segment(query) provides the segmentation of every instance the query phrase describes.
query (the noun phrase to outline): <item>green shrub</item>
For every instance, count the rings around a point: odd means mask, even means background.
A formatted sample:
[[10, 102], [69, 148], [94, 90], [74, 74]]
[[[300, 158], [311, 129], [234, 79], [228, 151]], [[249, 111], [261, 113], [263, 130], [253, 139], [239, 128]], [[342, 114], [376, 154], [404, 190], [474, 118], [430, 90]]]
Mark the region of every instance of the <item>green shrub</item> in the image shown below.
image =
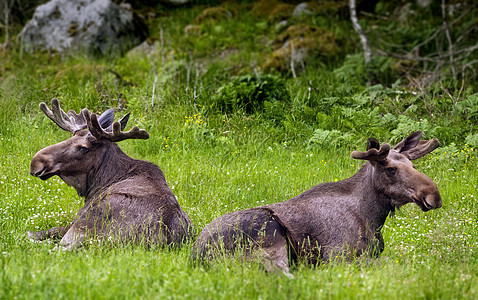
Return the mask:
[[263, 75], [259, 77], [251, 75], [237, 76], [230, 82], [220, 87], [212, 98], [214, 103], [222, 112], [229, 113], [240, 110], [249, 114], [259, 111], [263, 111], [265, 106], [270, 110], [278, 107], [277, 102], [285, 103], [290, 101], [290, 96], [286, 88], [284, 80], [274, 75]]
[[318, 129], [314, 131], [312, 136], [309, 140], [309, 145], [314, 145], [324, 147], [336, 147], [349, 146], [354, 143], [356, 139], [354, 135], [350, 133], [344, 133], [337, 130], [330, 130]]
[[457, 111], [463, 115], [468, 119], [478, 119], [478, 94], [474, 94], [469, 96], [465, 99], [457, 103], [456, 106]]
[[466, 144], [467, 144], [475, 148], [478, 148], [478, 133], [472, 134], [471, 132], [466, 138], [465, 140]]
[[341, 67], [335, 69], [333, 72], [339, 81], [346, 82], [355, 82], [353, 83], [361, 82], [361, 76], [364, 76], [366, 72], [365, 63], [364, 59], [362, 54], [354, 54], [350, 55], [347, 55]]
[[391, 68], [393, 60], [391, 58], [374, 56], [369, 64], [365, 64], [364, 58], [362, 53], [358, 53], [356, 54], [350, 54], [346, 56], [342, 66], [334, 70], [334, 75], [347, 86], [352, 83], [356, 84], [373, 83], [377, 83], [379, 82], [388, 85], [390, 85], [397, 80], [397, 73]]
[[391, 131], [392, 136], [392, 140], [399, 141], [410, 134], [412, 132], [419, 130], [423, 131], [425, 138], [432, 138], [436, 136], [436, 129], [439, 127], [432, 124], [426, 119], [421, 119], [418, 121], [413, 120], [405, 115], [400, 115], [398, 119], [398, 123], [397, 128]]

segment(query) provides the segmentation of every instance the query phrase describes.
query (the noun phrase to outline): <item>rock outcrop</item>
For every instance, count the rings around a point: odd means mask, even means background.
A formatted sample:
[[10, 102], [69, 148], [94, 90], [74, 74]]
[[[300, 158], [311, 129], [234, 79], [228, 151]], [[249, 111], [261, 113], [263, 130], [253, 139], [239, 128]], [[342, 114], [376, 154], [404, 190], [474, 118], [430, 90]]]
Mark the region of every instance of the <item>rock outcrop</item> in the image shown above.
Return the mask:
[[118, 5], [109, 0], [53, 0], [37, 7], [32, 19], [26, 25], [20, 34], [22, 42], [26, 50], [30, 52], [40, 50], [63, 52], [76, 52], [99, 55], [115, 55], [122, 54], [131, 48], [141, 43], [147, 36], [147, 28], [140, 18], [134, 14], [129, 5]]

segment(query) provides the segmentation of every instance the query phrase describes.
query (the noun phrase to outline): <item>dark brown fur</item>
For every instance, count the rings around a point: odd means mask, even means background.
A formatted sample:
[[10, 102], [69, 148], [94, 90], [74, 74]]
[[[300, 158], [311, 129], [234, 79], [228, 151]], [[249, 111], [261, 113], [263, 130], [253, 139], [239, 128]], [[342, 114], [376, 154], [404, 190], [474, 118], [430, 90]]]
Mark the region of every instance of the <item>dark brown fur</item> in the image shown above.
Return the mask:
[[216, 219], [204, 228], [193, 247], [194, 258], [209, 259], [221, 246], [227, 254], [235, 252], [238, 236], [244, 245], [249, 245], [246, 249], [247, 256], [258, 256], [263, 261], [270, 262], [265, 266], [279, 269], [289, 275], [289, 259], [301, 257], [313, 263], [331, 260], [340, 255], [349, 258], [367, 253], [377, 257], [383, 250], [384, 246], [381, 229], [388, 215], [398, 207], [413, 201], [424, 211], [441, 207], [442, 203], [438, 189], [431, 179], [414, 169], [410, 159], [416, 159], [430, 152], [440, 144], [436, 139], [426, 142], [419, 142], [422, 132], [415, 132], [391, 149], [387, 143], [380, 148], [377, 140], [371, 138], [366, 152], [352, 152], [353, 158], [369, 160], [353, 177], [337, 182], [320, 184], [285, 202], [230, 213]]

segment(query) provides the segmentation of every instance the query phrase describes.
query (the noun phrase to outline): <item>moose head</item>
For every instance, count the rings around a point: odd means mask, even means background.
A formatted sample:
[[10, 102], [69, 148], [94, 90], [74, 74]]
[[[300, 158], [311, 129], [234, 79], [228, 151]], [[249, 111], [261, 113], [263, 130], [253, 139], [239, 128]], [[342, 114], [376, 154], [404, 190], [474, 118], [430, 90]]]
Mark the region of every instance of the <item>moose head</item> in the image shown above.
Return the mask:
[[114, 117], [114, 109], [109, 109], [99, 116], [99, 117], [85, 108], [77, 115], [75, 111], [71, 110], [67, 114], [60, 108], [58, 99], [53, 98], [51, 111], [42, 101], [40, 108], [45, 114], [48, 117], [63, 130], [71, 132], [74, 136], [64, 141], [47, 147], [38, 152], [33, 158], [31, 162], [30, 171], [32, 175], [44, 180], [57, 175], [68, 184], [74, 187], [82, 197], [87, 195], [85, 189], [88, 185], [85, 181], [93, 169], [107, 156], [112, 154], [112, 148], [117, 148], [115, 143], [127, 139], [148, 139], [149, 135], [146, 131], [135, 126], [129, 132], [123, 132], [129, 118], [129, 113], [123, 117], [120, 121], [113, 123]]
[[416, 170], [412, 161], [421, 157], [429, 153], [439, 146], [439, 142], [436, 138], [426, 141], [420, 141], [422, 134], [421, 130], [413, 133], [399, 143], [392, 150], [389, 144], [385, 143], [380, 147], [379, 141], [371, 137], [367, 141], [367, 152], [353, 151], [351, 154], [352, 158], [364, 160], [368, 160], [373, 168], [373, 185], [375, 191], [379, 191], [391, 200], [390, 204], [394, 207], [398, 207], [411, 202], [415, 203], [424, 211], [441, 207], [443, 202], [434, 182], [426, 175]]

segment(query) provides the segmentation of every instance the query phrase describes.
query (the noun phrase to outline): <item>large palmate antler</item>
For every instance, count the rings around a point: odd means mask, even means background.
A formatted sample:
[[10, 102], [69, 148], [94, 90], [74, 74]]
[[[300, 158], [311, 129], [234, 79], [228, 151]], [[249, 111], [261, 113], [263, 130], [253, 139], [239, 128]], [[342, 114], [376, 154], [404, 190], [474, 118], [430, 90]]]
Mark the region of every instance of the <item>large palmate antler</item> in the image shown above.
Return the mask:
[[[130, 130], [126, 132], [121, 131], [123, 130], [129, 115], [126, 115], [122, 120], [114, 122], [112, 126], [112, 132], [104, 130], [98, 120], [98, 116], [94, 113], [92, 113], [86, 108], [81, 111], [81, 113], [86, 121], [87, 126], [91, 134], [97, 139], [104, 139], [116, 142], [128, 139], [148, 139], [149, 135], [147, 131], [143, 129], [139, 129], [139, 127], [135, 126]], [[121, 121], [126, 120], [123, 122]]]
[[60, 107], [59, 104], [59, 100], [55, 98], [52, 98], [51, 103], [52, 110], [50, 110], [44, 102], [39, 103], [40, 108], [45, 114], [49, 118], [62, 129], [69, 132], [74, 133], [87, 127], [86, 121], [81, 114], [76, 114], [76, 111], [70, 110], [67, 115]]

